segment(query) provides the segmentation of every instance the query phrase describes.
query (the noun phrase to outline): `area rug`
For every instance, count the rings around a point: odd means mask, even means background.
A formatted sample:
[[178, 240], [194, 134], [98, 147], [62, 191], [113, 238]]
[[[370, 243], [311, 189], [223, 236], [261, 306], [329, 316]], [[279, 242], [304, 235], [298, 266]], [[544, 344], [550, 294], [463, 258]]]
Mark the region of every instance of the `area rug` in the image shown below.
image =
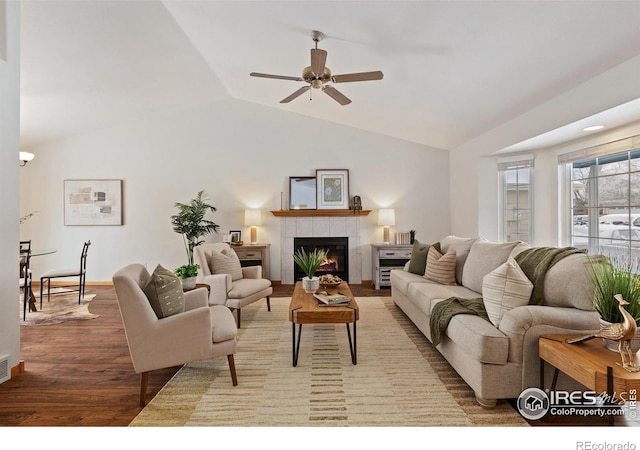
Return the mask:
[[298, 366], [292, 367], [292, 327], [288, 319], [289, 298], [271, 298], [272, 312], [267, 312], [265, 302], [258, 302], [243, 309], [243, 328], [239, 330], [238, 351], [235, 357], [239, 386], [232, 386], [226, 358], [187, 364], [178, 372], [132, 422], [129, 426], [194, 426], [335, 427], [498, 426], [527, 426], [526, 422], [507, 402], [501, 402], [493, 409], [482, 409], [476, 402], [473, 392], [389, 298], [365, 297], [357, 299], [360, 309], [360, 319], [357, 324], [357, 366], [351, 363], [346, 326], [328, 324], [303, 326]]
[[36, 299], [36, 304], [38, 311], [29, 312], [27, 308], [26, 320], [23, 320], [23, 305], [24, 299], [21, 295], [19, 303], [19, 312], [20, 322], [22, 326], [36, 326], [51, 325], [65, 322], [73, 320], [88, 320], [96, 318], [100, 316], [89, 312], [88, 307], [91, 301], [95, 298], [95, 294], [85, 294], [79, 305], [78, 302], [78, 292], [62, 288], [52, 288], [52, 294], [48, 302], [45, 294], [41, 310], [40, 306], [39, 292], [34, 292]]

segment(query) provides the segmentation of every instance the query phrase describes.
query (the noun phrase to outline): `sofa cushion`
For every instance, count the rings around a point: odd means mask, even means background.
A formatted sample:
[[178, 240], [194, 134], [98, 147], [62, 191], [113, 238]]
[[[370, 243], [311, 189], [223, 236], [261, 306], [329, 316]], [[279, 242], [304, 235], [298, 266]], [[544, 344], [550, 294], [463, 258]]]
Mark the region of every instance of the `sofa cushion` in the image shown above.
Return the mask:
[[215, 275], [224, 274], [229, 274], [232, 276], [232, 280], [235, 281], [243, 278], [242, 268], [238, 257], [234, 250], [229, 248], [221, 251], [221, 252], [213, 249], [209, 255], [209, 265], [211, 273]]
[[511, 253], [518, 243], [517, 241], [504, 243], [496, 243], [484, 241], [476, 241], [473, 244], [467, 258], [462, 276], [462, 285], [477, 292], [482, 292], [483, 278], [489, 273], [507, 261]]
[[156, 316], [160, 319], [176, 314], [184, 312], [185, 308], [184, 295], [182, 288], [180, 279], [174, 273], [158, 264], [156, 268], [142, 289], [148, 300]]
[[446, 285], [456, 285], [455, 275], [456, 263], [456, 255], [455, 251], [448, 252], [444, 255], [439, 252], [433, 245], [428, 252], [425, 272], [424, 277], [428, 280], [434, 281]]
[[[431, 246], [431, 244], [420, 243], [417, 239], [414, 242], [412, 249], [411, 256], [408, 266], [408, 271], [412, 273], [420, 275], [424, 275], [426, 268], [426, 262], [428, 251]], [[432, 245], [439, 250], [439, 242]]]
[[457, 284], [462, 284], [462, 276], [466, 260], [473, 244], [481, 238], [462, 238], [451, 235], [442, 239], [441, 243], [441, 252], [446, 253], [452, 250], [456, 252], [456, 280]]
[[522, 270], [518, 264], [513, 258], [509, 258], [509, 260], [485, 276], [483, 281], [482, 294], [485, 309], [490, 320], [497, 328], [504, 313], [516, 307], [527, 305], [529, 302], [533, 288], [533, 285]]
[[593, 295], [594, 289], [593, 280], [591, 276], [589, 258], [586, 254], [574, 254], [563, 258], [549, 269], [545, 276], [544, 283], [544, 304], [548, 306], [571, 307], [583, 310], [590, 311], [594, 310], [591, 300]]
[[397, 290], [406, 296], [408, 293], [408, 288], [411, 283], [431, 283], [424, 278], [423, 274], [418, 275], [404, 270], [395, 269], [390, 272], [391, 285], [393, 290]]
[[[485, 319], [475, 315], [465, 314], [460, 314], [453, 316], [446, 330], [446, 337], [454, 342], [462, 348], [468, 356], [469, 360], [477, 361], [489, 364], [506, 364], [509, 356], [509, 338]], [[443, 341], [438, 348], [447, 343]]]
[[462, 286], [456, 285], [445, 285], [425, 280], [425, 283], [410, 283], [407, 290], [407, 297], [422, 310], [427, 317], [431, 315], [432, 302], [445, 299], [452, 297], [465, 298], [469, 299], [478, 298], [479, 294]]

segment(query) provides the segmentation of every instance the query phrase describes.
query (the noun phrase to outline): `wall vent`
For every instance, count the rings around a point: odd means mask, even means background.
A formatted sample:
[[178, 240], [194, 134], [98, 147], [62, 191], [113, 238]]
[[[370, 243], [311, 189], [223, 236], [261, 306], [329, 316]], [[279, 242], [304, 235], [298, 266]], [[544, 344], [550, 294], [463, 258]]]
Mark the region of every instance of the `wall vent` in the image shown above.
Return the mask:
[[0, 357], [0, 383], [4, 382], [10, 379], [11, 378], [10, 373], [9, 363], [8, 360], [8, 356], [5, 355]]

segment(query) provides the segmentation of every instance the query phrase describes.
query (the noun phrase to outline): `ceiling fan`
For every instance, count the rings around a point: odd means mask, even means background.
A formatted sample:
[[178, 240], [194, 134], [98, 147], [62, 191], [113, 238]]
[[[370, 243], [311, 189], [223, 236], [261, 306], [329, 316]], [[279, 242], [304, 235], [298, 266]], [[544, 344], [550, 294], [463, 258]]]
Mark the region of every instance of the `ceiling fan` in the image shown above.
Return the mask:
[[286, 76], [268, 74], [252, 72], [250, 76], [257, 77], [298, 81], [303, 81], [310, 84], [299, 89], [287, 97], [280, 101], [280, 103], [287, 103], [313, 88], [320, 89], [329, 96], [342, 105], [347, 105], [352, 101], [328, 83], [339, 83], [378, 80], [383, 79], [383, 73], [379, 71], [365, 72], [336, 75], [332, 75], [330, 70], [325, 64], [327, 56], [327, 50], [318, 49], [318, 42], [326, 36], [322, 32], [313, 30], [310, 35], [315, 43], [315, 48], [311, 49], [311, 65], [305, 68], [302, 73], [302, 77]]

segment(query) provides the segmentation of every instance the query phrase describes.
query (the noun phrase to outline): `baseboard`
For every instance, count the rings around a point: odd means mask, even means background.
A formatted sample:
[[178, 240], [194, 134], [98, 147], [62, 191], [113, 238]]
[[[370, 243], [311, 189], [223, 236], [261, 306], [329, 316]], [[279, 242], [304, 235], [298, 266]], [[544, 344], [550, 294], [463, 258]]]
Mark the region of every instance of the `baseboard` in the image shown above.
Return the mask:
[[281, 280], [271, 280], [272, 287], [273, 286], [281, 286], [282, 284]]
[[362, 280], [361, 283], [364, 286], [369, 287], [373, 285], [373, 280]]
[[12, 378], [20, 374], [25, 372], [25, 362], [26, 361], [22, 360], [17, 365], [11, 368], [11, 376]]

